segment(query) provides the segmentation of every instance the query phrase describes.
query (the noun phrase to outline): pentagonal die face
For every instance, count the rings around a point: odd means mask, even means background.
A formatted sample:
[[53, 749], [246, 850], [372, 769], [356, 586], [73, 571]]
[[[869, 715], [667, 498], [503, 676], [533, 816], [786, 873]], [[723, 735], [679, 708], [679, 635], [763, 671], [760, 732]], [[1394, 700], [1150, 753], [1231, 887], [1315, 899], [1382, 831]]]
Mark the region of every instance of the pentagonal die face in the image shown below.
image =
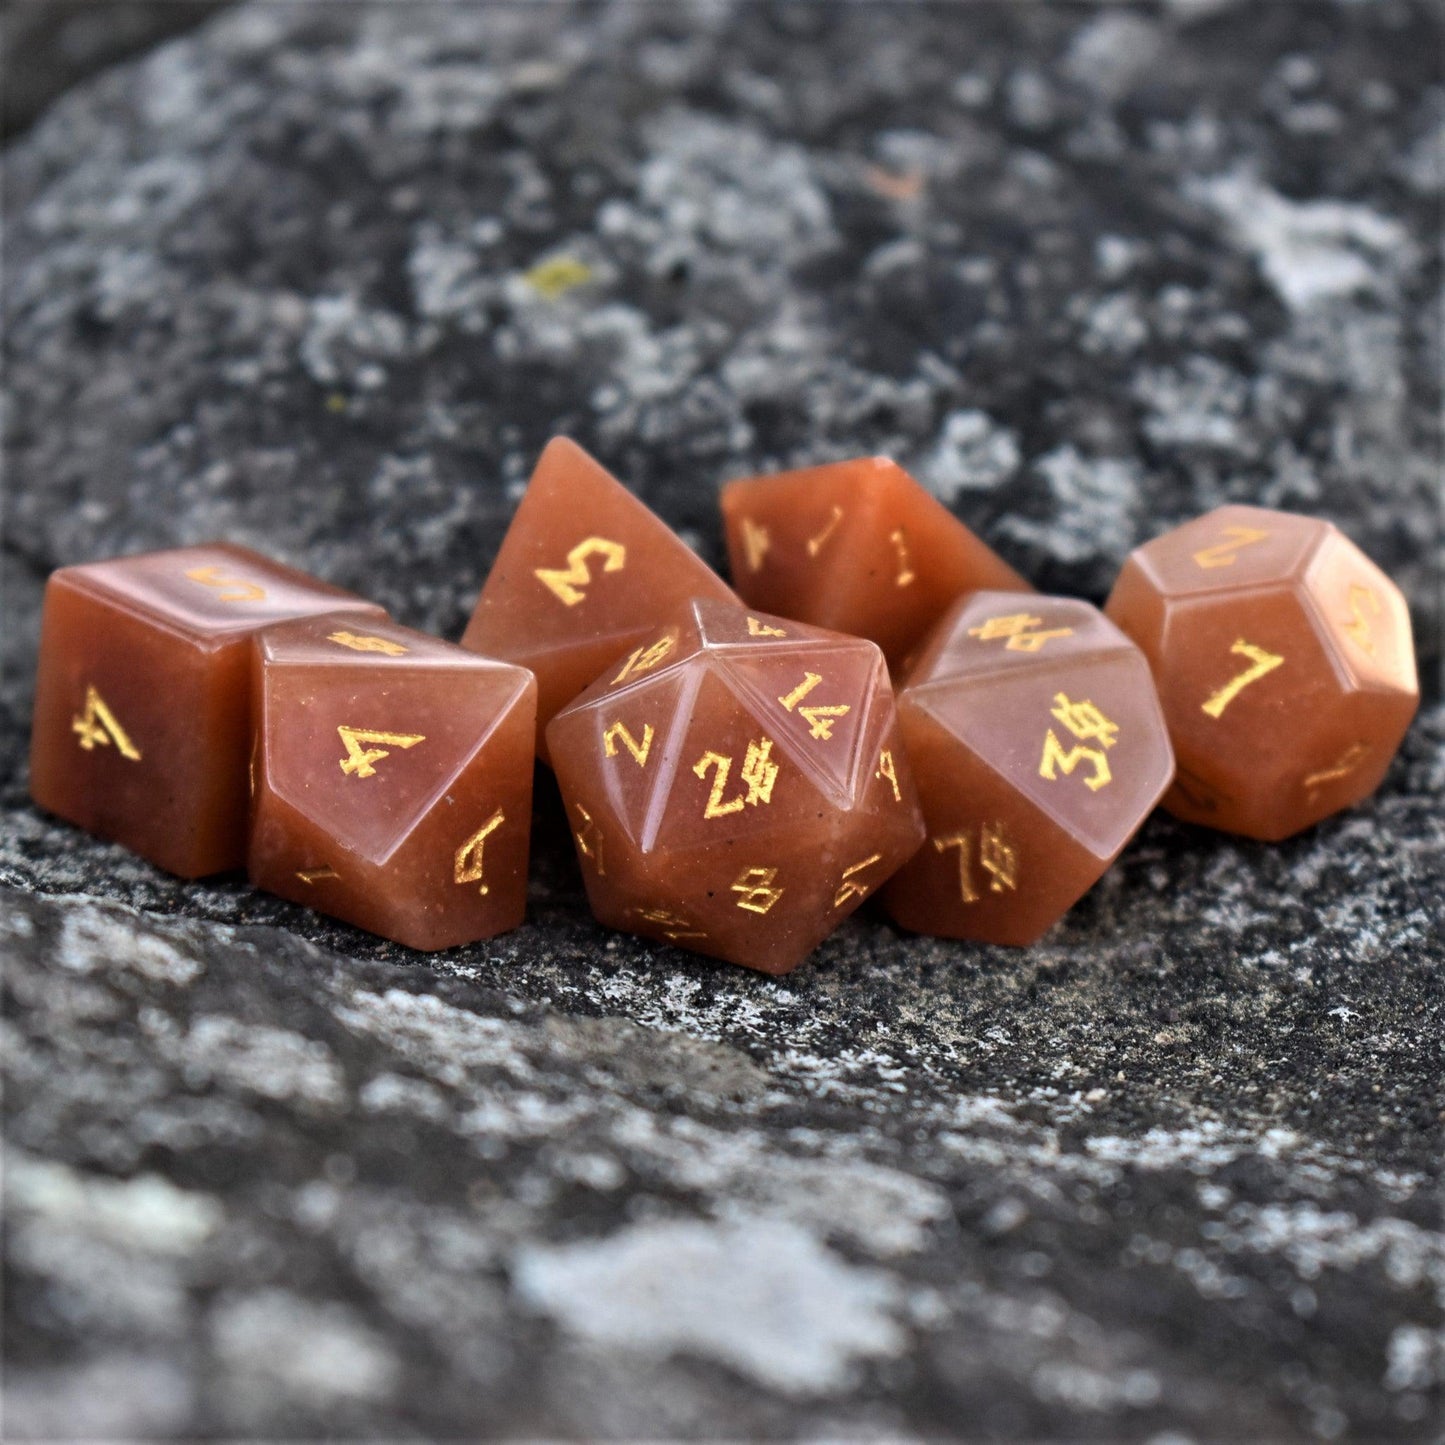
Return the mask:
[[242, 548], [216, 543], [59, 569], [46, 588], [31, 753], [31, 792], [39, 805], [103, 837], [114, 839], [173, 873], [192, 878], [241, 866], [245, 861], [250, 709], [249, 637], [258, 629], [281, 619], [345, 609], [365, 618], [385, 616], [381, 607]]
[[700, 602], [607, 672], [549, 725], [548, 739], [592, 906], [600, 922], [777, 975], [793, 968], [908, 857], [922, 840], [922, 826], [882, 656], [873, 644], [732, 606]]
[[1407, 608], [1398, 590], [1357, 548], [1327, 523], [1254, 508], [1230, 507], [1197, 520], [1139, 549], [1127, 562], [1106, 608], [1149, 657], [1178, 757], [1178, 778], [1164, 803], [1174, 814], [1195, 822], [1268, 840], [1281, 839], [1366, 796], [1377, 787], [1419, 703]]
[[963, 592], [981, 588], [1031, 590], [1028, 584], [902, 469], [886, 457], [868, 457], [798, 471], [737, 481], [723, 488], [722, 503], [734, 586], [749, 605], [875, 641], [895, 668], [950, 603]]
[[657, 621], [695, 596], [731, 602], [734, 594], [662, 521], [578, 445], [560, 436], [545, 447], [492, 567], [461, 643], [468, 649], [529, 668], [539, 680], [537, 752], [547, 762], [544, 729], [551, 717], [595, 678], [610, 661], [652, 636]]
[[1096, 609], [1072, 599], [979, 592], [955, 605], [925, 642], [898, 698], [900, 720], [922, 799], [928, 841], [884, 889], [884, 904], [896, 921], [914, 931], [1018, 946], [1035, 941], [1098, 879], [1155, 806], [1173, 776], [1172, 752], [1145, 658]]
[[525, 903], [535, 722], [535, 683], [529, 673], [388, 623], [329, 618], [269, 629], [258, 637], [255, 652], [255, 750], [249, 870], [253, 883], [419, 950], [446, 948], [493, 935], [521, 923]]

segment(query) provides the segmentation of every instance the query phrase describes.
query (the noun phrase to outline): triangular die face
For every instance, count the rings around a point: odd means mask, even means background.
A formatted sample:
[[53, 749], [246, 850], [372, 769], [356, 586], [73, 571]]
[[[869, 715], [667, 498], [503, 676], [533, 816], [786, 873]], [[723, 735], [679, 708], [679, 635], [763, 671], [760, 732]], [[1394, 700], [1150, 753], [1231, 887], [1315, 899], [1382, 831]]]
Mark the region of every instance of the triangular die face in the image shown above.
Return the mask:
[[870, 645], [841, 640], [830, 643], [809, 643], [796, 647], [763, 648], [726, 654], [717, 662], [782, 748], [844, 805], [852, 796], [862, 753], [871, 733], [871, 701], [879, 689], [887, 686], [880, 654]]
[[718, 668], [703, 667], [682, 729], [682, 741], [666, 793], [658, 795], [642, 846], [660, 853], [710, 847], [728, 848], [773, 830], [799, 826], [831, 805], [810, 771], [802, 768], [779, 742], [778, 730], [760, 719], [753, 704]]
[[487, 579], [463, 643], [471, 649], [517, 661], [547, 654], [559, 643], [629, 636], [697, 596], [734, 600], [728, 587], [652, 512], [577, 444], [559, 437], [545, 448]]
[[353, 852], [372, 862], [383, 862], [417, 825], [526, 689], [515, 673], [489, 670], [472, 673], [421, 668], [389, 669], [381, 679], [375, 667], [317, 668], [270, 667], [264, 672], [258, 785], [268, 788]]
[[700, 645], [711, 651], [725, 651], [738, 648], [767, 650], [781, 647], [840, 642], [841, 636], [824, 629], [754, 609], [700, 599], [693, 603], [692, 610], [696, 620]]
[[615, 819], [637, 847], [643, 848], [649, 825], [665, 805], [668, 788], [680, 764], [686, 740], [692, 699], [704, 674], [700, 663], [602, 696], [584, 707], [570, 710], [554, 734], [554, 754], [588, 759]]

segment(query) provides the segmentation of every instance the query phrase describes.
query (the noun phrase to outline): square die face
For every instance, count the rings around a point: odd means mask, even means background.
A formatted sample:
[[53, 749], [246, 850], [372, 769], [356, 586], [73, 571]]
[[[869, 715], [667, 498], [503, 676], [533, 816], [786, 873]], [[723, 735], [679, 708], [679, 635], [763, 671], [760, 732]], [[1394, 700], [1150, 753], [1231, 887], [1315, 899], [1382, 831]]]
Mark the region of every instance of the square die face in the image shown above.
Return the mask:
[[434, 950], [486, 937], [520, 923], [525, 905], [536, 690], [531, 674], [388, 622], [332, 616], [268, 628], [255, 643], [255, 802], [249, 869], [258, 885], [413, 947]]
[[264, 626], [295, 617], [347, 610], [384, 616], [382, 607], [244, 548], [220, 542], [114, 559], [63, 570], [79, 585], [105, 598], [117, 609], [146, 617], [154, 624], [205, 645], [219, 645]]
[[39, 805], [94, 833], [119, 842], [168, 871], [193, 878], [244, 864], [248, 733], [245, 648], [210, 651], [76, 584], [66, 571], [52, 577], [46, 592], [31, 749], [31, 794]]

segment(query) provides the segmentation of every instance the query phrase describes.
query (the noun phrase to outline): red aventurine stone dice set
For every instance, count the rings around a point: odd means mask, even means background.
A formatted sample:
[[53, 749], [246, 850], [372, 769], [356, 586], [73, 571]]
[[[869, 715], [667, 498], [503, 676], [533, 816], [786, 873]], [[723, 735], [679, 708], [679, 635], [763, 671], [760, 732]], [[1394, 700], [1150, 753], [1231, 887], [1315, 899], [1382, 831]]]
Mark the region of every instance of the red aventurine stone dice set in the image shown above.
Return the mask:
[[870, 458], [730, 483], [721, 498], [736, 594], [598, 463], [565, 438], [545, 448], [459, 646], [395, 625], [378, 606], [240, 548], [217, 543], [57, 570], [46, 591], [31, 761], [31, 792], [40, 805], [189, 878], [245, 865], [257, 885], [419, 949], [446, 948], [513, 928], [524, 916], [534, 754], [556, 771], [592, 909], [603, 923], [774, 974], [789, 971], [870, 894], [911, 931], [1006, 944], [1032, 943], [1099, 878], [1158, 803], [1187, 821], [1278, 840], [1362, 799], [1377, 786], [1419, 703], [1408, 611], [1397, 588], [1329, 523], [1257, 508], [1227, 506], [1141, 546], [1127, 561], [1103, 612], [1079, 600], [1039, 595], [892, 461]]

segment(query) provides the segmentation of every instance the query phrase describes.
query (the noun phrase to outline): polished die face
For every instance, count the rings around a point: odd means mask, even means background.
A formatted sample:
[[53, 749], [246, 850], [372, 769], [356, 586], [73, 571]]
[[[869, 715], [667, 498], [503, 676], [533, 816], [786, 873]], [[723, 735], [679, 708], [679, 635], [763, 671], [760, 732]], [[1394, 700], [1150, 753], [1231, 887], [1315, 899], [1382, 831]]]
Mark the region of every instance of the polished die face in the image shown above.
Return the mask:
[[655, 632], [657, 619], [696, 597], [735, 602], [732, 592], [665, 524], [574, 442], [559, 436], [544, 448], [461, 642], [464, 647], [529, 668], [538, 679], [538, 753], [547, 761], [544, 730], [551, 717], [594, 679], [613, 658], [631, 649]]
[[924, 642], [898, 696], [899, 717], [927, 820], [928, 841], [884, 889], [884, 905], [897, 922], [914, 931], [1003, 944], [1031, 944], [1095, 883], [1161, 798], [1173, 774], [1172, 751], [1145, 658], [1098, 610], [1078, 600], [982, 591], [956, 603]]
[[493, 935], [520, 923], [524, 913], [531, 810], [536, 688], [531, 674], [388, 622], [331, 617], [278, 626], [258, 636], [252, 661], [255, 747], [249, 873], [256, 885], [417, 949], [441, 949]]
[[1137, 549], [1126, 562], [1105, 609], [1136, 642], [1150, 660], [1178, 760], [1178, 775], [1164, 805], [1189, 821], [1268, 840], [1282, 839], [1367, 796], [1377, 787], [1418, 706], [1418, 687], [1408, 611], [1398, 588], [1328, 522], [1264, 509], [1229, 505], [1178, 528]]
[[983, 588], [1030, 591], [1030, 585], [894, 462], [884, 457], [868, 457], [798, 471], [737, 481], [723, 488], [722, 503], [734, 586], [749, 605], [876, 641], [895, 670], [938, 617], [960, 593]]
[[245, 860], [249, 726], [250, 637], [256, 630], [282, 619], [346, 609], [366, 621], [385, 615], [380, 607], [240, 547], [212, 543], [64, 568], [50, 576], [45, 596], [31, 754], [31, 792], [37, 804], [101, 836], [114, 839], [173, 873], [191, 878], [243, 866]]
[[593, 911], [602, 923], [775, 974], [793, 968], [915, 850], [923, 835], [914, 788], [902, 749], [885, 663], [874, 644], [727, 605], [697, 601], [612, 666], [549, 725], [549, 741]]

